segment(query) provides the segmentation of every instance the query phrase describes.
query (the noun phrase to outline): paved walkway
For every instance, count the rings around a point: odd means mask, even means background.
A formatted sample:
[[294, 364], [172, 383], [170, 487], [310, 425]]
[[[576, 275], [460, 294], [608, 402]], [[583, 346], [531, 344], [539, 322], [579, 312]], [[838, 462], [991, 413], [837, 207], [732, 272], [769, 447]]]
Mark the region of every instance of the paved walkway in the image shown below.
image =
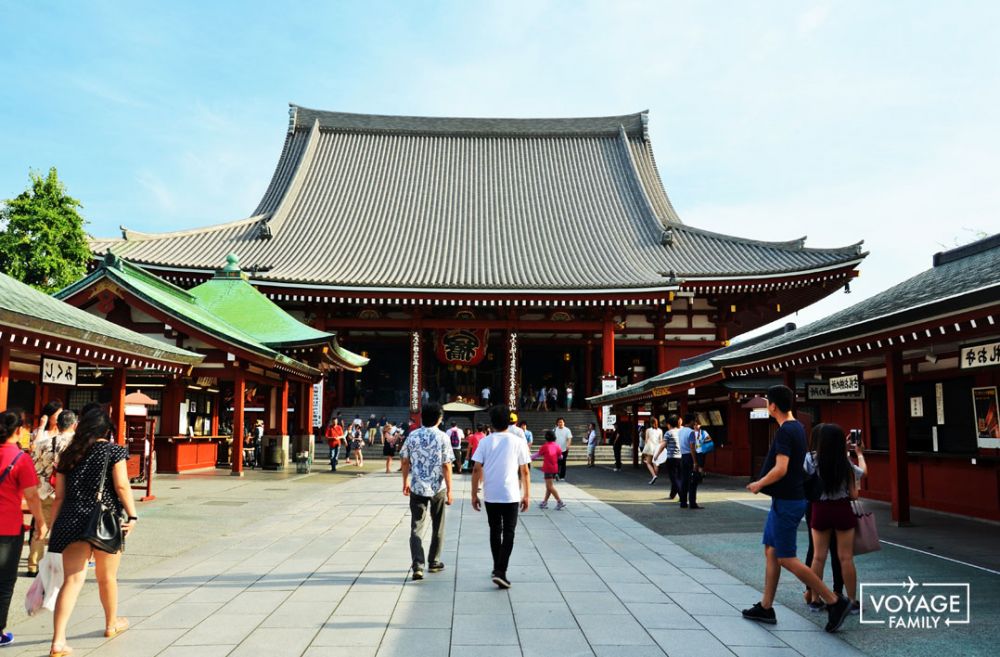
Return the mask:
[[[94, 584], [88, 583], [69, 632], [78, 655], [146, 657], [201, 657], [259, 655], [286, 657], [418, 655], [422, 657], [607, 656], [726, 656], [860, 655], [852, 647], [787, 608], [776, 606], [780, 624], [771, 629], [741, 619], [739, 609], [759, 599], [759, 592], [577, 488], [565, 484], [560, 489], [570, 506], [564, 511], [534, 509], [522, 515], [509, 574], [515, 586], [505, 593], [488, 581], [491, 564], [485, 515], [470, 509], [467, 477], [458, 478], [458, 501], [449, 511], [444, 571], [421, 582], [407, 581], [409, 508], [399, 492], [399, 476], [367, 475], [334, 486], [322, 475], [276, 482], [211, 479], [209, 499], [192, 502], [196, 484], [181, 498], [171, 523], [196, 522], [190, 511], [222, 512], [217, 535], [209, 528], [200, 547], [165, 558], [126, 565], [121, 584], [121, 612], [132, 619], [132, 630], [106, 642]], [[50, 613], [13, 625], [19, 643], [5, 654], [41, 655], [47, 652], [52, 617]], [[542, 483], [534, 482], [536, 498]]]

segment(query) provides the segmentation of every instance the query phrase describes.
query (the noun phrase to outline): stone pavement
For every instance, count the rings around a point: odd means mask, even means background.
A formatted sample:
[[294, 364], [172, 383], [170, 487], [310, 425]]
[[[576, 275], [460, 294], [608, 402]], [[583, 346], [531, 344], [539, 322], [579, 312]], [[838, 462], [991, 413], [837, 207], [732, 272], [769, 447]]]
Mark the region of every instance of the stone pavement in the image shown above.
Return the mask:
[[[485, 514], [473, 511], [468, 500], [468, 477], [457, 477], [457, 502], [449, 510], [444, 572], [418, 582], [408, 581], [408, 508], [397, 475], [370, 474], [333, 486], [325, 472], [301, 478], [230, 480], [222, 476], [184, 482], [186, 496], [173, 498], [178, 510], [155, 531], [169, 533], [169, 526], [196, 522], [200, 511], [224, 514], [211, 524], [230, 523], [226, 529], [204, 531], [204, 541], [192, 549], [134, 567], [127, 560], [141, 558], [127, 552], [121, 586], [121, 613], [130, 617], [133, 629], [106, 642], [95, 586], [89, 581], [73, 619], [70, 636], [78, 655], [152, 657], [273, 655], [294, 657], [395, 655], [504, 657], [511, 656], [739, 656], [861, 655], [840, 639], [788, 609], [778, 606], [779, 624], [771, 629], [741, 619], [739, 609], [759, 599], [759, 592], [577, 488], [565, 484], [560, 489], [570, 506], [563, 511], [533, 509], [522, 515], [509, 574], [515, 587], [501, 592], [489, 580], [491, 565]], [[12, 625], [19, 644], [4, 652], [14, 655], [46, 655], [52, 615], [46, 614]], [[159, 521], [151, 505], [144, 514], [153, 525]], [[532, 485], [535, 499], [543, 488], [537, 479]]]

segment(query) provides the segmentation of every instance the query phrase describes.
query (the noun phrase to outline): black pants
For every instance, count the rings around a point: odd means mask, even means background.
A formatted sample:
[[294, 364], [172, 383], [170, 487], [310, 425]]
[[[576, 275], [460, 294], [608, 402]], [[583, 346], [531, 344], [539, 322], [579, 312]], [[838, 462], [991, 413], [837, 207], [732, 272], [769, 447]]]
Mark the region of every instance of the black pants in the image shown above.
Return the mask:
[[679, 494], [681, 487], [681, 459], [673, 458], [666, 458], [666, 467], [671, 485], [670, 494], [671, 499]]
[[692, 506], [696, 505], [696, 497], [698, 484], [695, 476], [694, 469], [695, 462], [691, 454], [683, 454], [681, 458], [681, 475], [680, 504], [683, 506], [687, 505]]
[[620, 440], [613, 442], [613, 449], [614, 459], [615, 465], [613, 466], [617, 469], [622, 469], [621, 453], [622, 455], [622, 444]]
[[495, 503], [485, 502], [486, 511], [490, 530], [490, 543], [494, 564], [493, 571], [498, 574], [505, 575], [507, 570], [513, 546], [515, 531], [517, 523], [519, 503], [515, 502], [511, 503]]
[[568, 449], [565, 449], [562, 453], [558, 461], [559, 471], [559, 475], [560, 479], [566, 479], [566, 469], [567, 465]]
[[[844, 583], [841, 565], [839, 559], [836, 538], [836, 531], [831, 532], [829, 546], [829, 558], [833, 579], [833, 591], [838, 594], [842, 594], [844, 589]], [[805, 561], [805, 565], [811, 567], [812, 562], [814, 555], [814, 544], [811, 529], [811, 503], [808, 503], [805, 516], [808, 536], [808, 548]]]
[[422, 537], [430, 519], [432, 536], [427, 556], [430, 563], [440, 562], [444, 539], [445, 521], [445, 510], [447, 498], [447, 491], [442, 491], [431, 498], [410, 493], [411, 527], [410, 546], [413, 569], [423, 568], [426, 563]]
[[13, 536], [0, 536], [0, 631], [5, 630], [7, 626], [9, 608], [18, 576], [18, 568], [25, 536], [21, 533]]

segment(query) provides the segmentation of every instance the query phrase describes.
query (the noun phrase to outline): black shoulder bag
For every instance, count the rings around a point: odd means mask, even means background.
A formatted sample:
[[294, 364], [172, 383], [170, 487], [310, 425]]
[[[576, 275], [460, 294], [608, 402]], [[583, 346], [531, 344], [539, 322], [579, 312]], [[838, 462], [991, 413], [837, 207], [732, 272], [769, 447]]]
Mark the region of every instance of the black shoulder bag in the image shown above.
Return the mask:
[[89, 543], [95, 548], [108, 553], [114, 554], [122, 551], [124, 546], [124, 536], [122, 530], [120, 515], [103, 503], [103, 493], [110, 462], [111, 447], [110, 443], [107, 448], [103, 469], [97, 493], [97, 503], [88, 519], [81, 539]]
[[12, 460], [11, 462], [0, 476], [0, 484], [2, 484], [6, 479], [19, 459], [24, 455], [24, 451], [20, 451]]

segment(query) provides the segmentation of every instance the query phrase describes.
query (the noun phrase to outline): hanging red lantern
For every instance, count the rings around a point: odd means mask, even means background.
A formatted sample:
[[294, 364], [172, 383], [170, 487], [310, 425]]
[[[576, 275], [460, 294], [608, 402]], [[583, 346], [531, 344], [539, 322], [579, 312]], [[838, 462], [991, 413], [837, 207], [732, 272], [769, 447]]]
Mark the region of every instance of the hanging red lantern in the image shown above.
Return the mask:
[[434, 340], [436, 356], [440, 362], [451, 365], [475, 366], [482, 362], [487, 353], [488, 337], [488, 329], [472, 329], [461, 328], [445, 331], [436, 331]]

